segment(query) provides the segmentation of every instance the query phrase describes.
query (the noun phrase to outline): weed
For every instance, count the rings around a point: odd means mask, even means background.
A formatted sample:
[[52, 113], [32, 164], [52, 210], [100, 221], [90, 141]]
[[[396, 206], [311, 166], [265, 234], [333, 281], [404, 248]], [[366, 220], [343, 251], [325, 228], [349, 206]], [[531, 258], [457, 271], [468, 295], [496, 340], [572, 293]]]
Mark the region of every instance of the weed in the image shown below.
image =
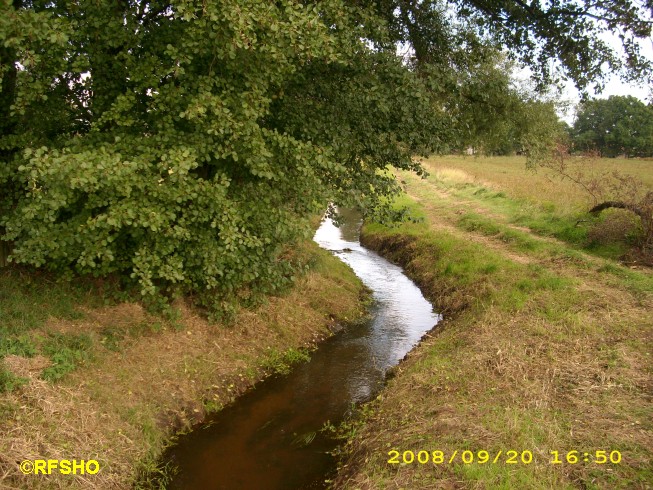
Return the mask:
[[136, 490], [166, 490], [174, 477], [178, 472], [178, 468], [171, 462], [161, 462], [156, 458], [148, 458], [140, 462], [137, 468], [137, 476], [133, 488]]
[[218, 401], [210, 399], [205, 399], [203, 402], [203, 407], [206, 413], [208, 414], [215, 413], [220, 411], [224, 408], [224, 404]]
[[4, 327], [0, 327], [0, 358], [10, 354], [26, 357], [32, 357], [38, 353], [36, 347], [30, 338], [26, 335], [11, 336]]
[[42, 343], [42, 352], [52, 360], [53, 365], [44, 369], [40, 377], [51, 382], [58, 380], [73, 370], [80, 364], [90, 359], [91, 355], [92, 340], [88, 334], [72, 334], [50, 333], [48, 338]]
[[289, 374], [294, 363], [306, 362], [311, 359], [307, 351], [308, 350], [291, 348], [283, 352], [281, 352], [275, 349], [270, 349], [269, 352], [260, 364], [262, 368], [266, 371], [283, 375]]
[[109, 326], [111, 327], [106, 327], [100, 331], [101, 338], [100, 343], [109, 350], [114, 351], [119, 351], [121, 348], [121, 343], [125, 340], [126, 336], [124, 329], [114, 326]]
[[0, 402], [0, 423], [4, 422], [3, 421], [12, 419], [15, 415], [19, 407], [15, 403], [7, 402]]
[[12, 391], [27, 383], [29, 381], [25, 378], [19, 377], [15, 375], [11, 372], [0, 366], [0, 393], [7, 393]]

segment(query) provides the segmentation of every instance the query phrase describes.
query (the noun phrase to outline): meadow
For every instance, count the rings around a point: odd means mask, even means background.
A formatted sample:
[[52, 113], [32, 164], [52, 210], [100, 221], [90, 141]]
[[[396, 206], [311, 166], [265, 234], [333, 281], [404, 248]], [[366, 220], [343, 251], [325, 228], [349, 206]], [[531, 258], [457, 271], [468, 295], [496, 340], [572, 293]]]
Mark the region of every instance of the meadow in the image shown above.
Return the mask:
[[[589, 196], [570, 181], [561, 179], [558, 175], [545, 168], [527, 169], [527, 157], [519, 156], [491, 157], [478, 156], [435, 156], [423, 161], [432, 172], [437, 172], [441, 177], [460, 182], [471, 182], [490, 187], [497, 190], [503, 190], [514, 198], [527, 200], [549, 208], [553, 207], [561, 213], [569, 213], [583, 210], [591, 204]], [[591, 173], [598, 174], [619, 171], [640, 179], [649, 189], [653, 188], [653, 159], [601, 158], [593, 161], [591, 165]], [[571, 162], [580, 162], [580, 158], [572, 157]]]
[[[589, 210], [598, 203], [584, 188], [548, 168], [527, 168], [526, 157], [436, 156], [422, 162], [429, 174], [427, 180], [432, 186], [432, 190], [450, 195], [456, 203], [470, 206], [462, 224], [468, 228], [495, 230], [497, 225], [505, 224], [515, 229], [523, 228], [539, 236], [557, 239], [589, 253], [637, 265], [643, 260], [636, 250], [642, 239], [641, 221], [631, 212], [618, 209], [609, 209], [599, 214], [588, 214]], [[639, 199], [653, 188], [653, 159], [584, 159], [573, 156], [570, 160], [571, 172], [581, 171], [586, 181], [606, 182], [601, 200]], [[615, 172], [636, 179], [641, 187], [633, 191], [613, 192], [608, 185], [615, 182], [611, 174]], [[402, 179], [412, 179], [407, 173]]]

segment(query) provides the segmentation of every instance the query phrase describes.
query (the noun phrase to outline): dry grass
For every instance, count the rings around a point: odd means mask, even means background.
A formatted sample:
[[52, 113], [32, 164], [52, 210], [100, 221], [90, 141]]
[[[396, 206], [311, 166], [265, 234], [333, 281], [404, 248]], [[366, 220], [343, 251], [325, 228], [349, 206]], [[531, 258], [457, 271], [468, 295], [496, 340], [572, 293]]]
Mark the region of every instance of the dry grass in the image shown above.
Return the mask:
[[[567, 213], [587, 207], [590, 203], [589, 197], [582, 192], [577, 186], [568, 181], [562, 181], [549, 170], [540, 168], [537, 172], [526, 170], [526, 157], [436, 156], [423, 161], [428, 171], [454, 183], [479, 183], [507, 193], [514, 197], [529, 200], [539, 204], [552, 204], [562, 212]], [[598, 174], [616, 170], [637, 177], [649, 188], [653, 188], [653, 160], [645, 159], [601, 158], [592, 170]]]
[[[432, 191], [429, 182], [406, 178], [408, 193], [420, 198], [421, 206], [414, 206], [427, 222], [391, 230], [375, 226], [366, 227], [367, 243], [402, 264], [440, 310], [450, 311], [442, 325], [408, 357], [381, 397], [367, 408], [360, 426], [354, 426], [348, 452], [335, 487], [356, 489], [423, 489], [603, 488], [643, 489], [652, 488], [653, 432], [653, 368], [651, 346], [653, 342], [653, 293], [648, 276], [633, 272], [617, 280], [604, 270], [610, 262], [597, 259], [564, 260], [564, 243], [549, 245], [555, 249], [519, 248], [499, 234], [489, 236], [450, 227], [461, 200]], [[500, 450], [533, 451], [534, 464], [445, 464], [387, 464], [389, 450], [440, 450], [447, 454], [485, 450], [494, 456]], [[559, 451], [562, 458], [569, 451], [591, 452], [619, 450], [623, 456], [621, 464], [551, 464], [551, 451]], [[462, 178], [462, 173], [445, 170], [438, 178]], [[628, 281], [639, 281], [647, 286], [636, 289]]]
[[[131, 487], [141, 467], [159, 454], [171, 433], [204, 419], [207, 408], [215, 409], [230, 402], [264, 376], [263, 362], [273, 352], [283, 352], [290, 348], [309, 347], [328, 335], [337, 322], [352, 319], [362, 314], [360, 284], [352, 274], [328, 254], [315, 251], [320, 257], [317, 269], [305, 276], [287, 296], [270, 298], [269, 303], [255, 311], [242, 311], [233, 326], [212, 325], [183, 304], [178, 304], [182, 315], [177, 329], [167, 325], [159, 331], [141, 331], [139, 336], [127, 338], [118, 350], [97, 352], [94, 361], [74, 371], [55, 385], [39, 378], [40, 370], [47, 365], [47, 359], [40, 357], [29, 359], [8, 355], [4, 360], [5, 368], [30, 380], [22, 388], [0, 397], [0, 488], [93, 488], [102, 489]], [[44, 327], [46, 331], [99, 333], [107, 328], [128, 330], [162, 321], [149, 315], [139, 305], [123, 304], [118, 306], [87, 310], [85, 319], [70, 321], [50, 319]], [[97, 475], [75, 476], [54, 474], [47, 476], [21, 475], [17, 463], [25, 459], [97, 459], [102, 469]]]

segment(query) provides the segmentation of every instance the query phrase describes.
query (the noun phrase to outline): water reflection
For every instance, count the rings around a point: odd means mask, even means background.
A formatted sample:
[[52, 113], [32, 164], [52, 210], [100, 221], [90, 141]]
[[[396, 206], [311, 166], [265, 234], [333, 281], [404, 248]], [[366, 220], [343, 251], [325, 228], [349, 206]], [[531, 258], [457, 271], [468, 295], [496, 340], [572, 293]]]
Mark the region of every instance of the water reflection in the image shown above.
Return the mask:
[[326, 421], [339, 423], [354, 404], [370, 400], [382, 386], [387, 369], [395, 365], [439, 319], [419, 290], [403, 273], [400, 268], [361, 246], [358, 241], [360, 217], [352, 213], [346, 213], [346, 220], [339, 229], [326, 219], [315, 234], [315, 241], [347, 263], [373, 292], [375, 301], [371, 320], [365, 324], [349, 328], [323, 343], [308, 362], [299, 366], [288, 376], [269, 379], [184, 437], [166, 454], [166, 458], [181, 470], [168, 488], [178, 489], [228, 489], [237, 490], [322, 488], [325, 474], [332, 470], [335, 462], [329, 453], [337, 443], [319, 431]]

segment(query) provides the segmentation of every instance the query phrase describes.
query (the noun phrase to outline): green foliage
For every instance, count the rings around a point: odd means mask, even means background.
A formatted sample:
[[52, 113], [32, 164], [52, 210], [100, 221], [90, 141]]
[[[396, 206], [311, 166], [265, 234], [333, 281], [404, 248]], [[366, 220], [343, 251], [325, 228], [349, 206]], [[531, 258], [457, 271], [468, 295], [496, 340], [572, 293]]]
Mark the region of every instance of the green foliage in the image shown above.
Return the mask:
[[273, 348], [267, 355], [261, 365], [262, 369], [275, 373], [285, 375], [290, 373], [293, 364], [309, 361], [310, 357], [306, 350], [291, 348], [284, 352], [280, 352]]
[[455, 145], [461, 151], [471, 146], [477, 153], [489, 155], [506, 155], [524, 152], [530, 159], [537, 160], [549, 154], [556, 142], [563, 134], [556, 111], [555, 101], [545, 100], [532, 90], [514, 88], [511, 78], [513, 65], [500, 57], [492, 57], [468, 71], [459, 73], [457, 97], [447, 96], [448, 111], [454, 114], [454, 127], [458, 140]]
[[92, 342], [91, 338], [85, 334], [67, 334], [53, 333], [43, 343], [42, 350], [45, 355], [49, 356], [54, 364], [44, 369], [41, 375], [42, 378], [49, 381], [55, 381], [61, 378], [73, 370], [80, 364], [89, 359]]
[[[613, 71], [621, 71], [624, 78], [651, 83], [652, 60], [641, 52], [641, 46], [649, 42], [653, 26], [653, 12], [649, 3], [635, 0], [616, 0], [608, 2], [596, 2], [592, 0], [558, 0], [554, 2], [524, 2], [517, 0], [457, 0], [445, 3], [440, 0], [407, 1], [403, 0], [362, 0], [363, 5], [371, 4], [388, 23], [391, 39], [413, 46], [415, 62], [420, 65], [453, 65], [462, 70], [466, 61], [478, 62], [479, 42], [490, 40], [492, 44], [505, 46], [511, 59], [517, 59], [531, 67], [538, 85], [543, 89], [549, 83], [565, 78], [573, 80], [578, 88], [584, 89], [593, 84], [601, 88], [607, 74]], [[621, 46], [613, 47], [604, 41], [606, 32], [620, 32]], [[473, 34], [482, 32], [481, 38]], [[554, 59], [560, 63], [550, 63]]]
[[584, 102], [580, 107], [573, 129], [575, 148], [582, 150], [599, 150], [604, 156], [613, 157], [623, 154], [630, 156], [653, 156], [653, 106], [648, 106], [633, 96], [612, 96], [607, 99], [597, 99]]
[[16, 376], [11, 372], [1, 367], [0, 368], [0, 393], [6, 393], [10, 392], [19, 387], [27, 383], [28, 380], [24, 378]]
[[[10, 154], [0, 169], [0, 185], [9, 190], [0, 203], [0, 226], [5, 228], [5, 238], [14, 241], [13, 260], [57, 271], [104, 276], [115, 272], [131, 279], [147, 297], [179, 290], [204, 294], [209, 305], [227, 310], [237, 291], [267, 292], [287, 285], [296, 269], [281, 257], [289, 242], [309, 235], [308, 217], [330, 200], [373, 208], [396, 187], [390, 178], [375, 171], [389, 163], [412, 169], [411, 153], [429, 145], [433, 136], [428, 95], [415, 75], [404, 69], [396, 56], [366, 46], [359, 23], [361, 13], [337, 1], [322, 2], [319, 7], [290, 2], [215, 2], [198, 9], [192, 2], [180, 1], [165, 5], [133, 3], [111, 8], [88, 1], [74, 7], [62, 4], [5, 9], [8, 21], [2, 27], [21, 67], [16, 73], [12, 115], [16, 120], [16, 134], [2, 134], [2, 144]], [[35, 55], [47, 50], [48, 58]]]
[[[310, 234], [309, 217], [330, 202], [359, 207], [378, 218], [391, 216], [388, 197], [399, 191], [395, 181], [384, 170], [388, 165], [422, 172], [411, 156], [433, 150], [444, 150], [460, 142], [462, 127], [494, 104], [495, 94], [506, 93], [506, 80], [496, 73], [497, 40], [522, 47], [521, 39], [500, 37], [506, 29], [516, 35], [532, 28], [537, 39], [552, 38], [545, 51], [563, 57], [570, 74], [587, 79], [585, 66], [602, 60], [595, 43], [584, 43], [592, 29], [583, 16], [558, 12], [544, 13], [579, 21], [569, 38], [564, 22], [549, 35], [540, 30], [547, 15], [529, 19], [519, 5], [506, 20], [504, 3], [459, 2], [459, 13], [474, 13], [454, 20], [443, 2], [416, 2], [328, 0], [317, 2], [243, 0], [193, 1], [79, 1], [3, 0], [0, 6], [0, 76], [2, 80], [0, 104], [0, 239], [14, 242], [11, 260], [63, 273], [104, 277], [113, 274], [136, 286], [152, 305], [187, 292], [214, 310], [230, 315], [245, 290], [247, 302], [256, 303], [258, 295], [286, 287], [301, 266], [287, 260], [294, 243]], [[471, 128], [472, 133], [487, 131], [496, 141], [507, 133], [490, 120]], [[511, 112], [516, 101], [509, 92], [489, 119]], [[397, 42], [413, 46], [415, 60], [397, 56]], [[491, 18], [500, 28], [494, 34], [482, 35], [483, 18]], [[615, 6], [600, 6], [608, 18], [625, 1]], [[642, 36], [645, 28], [633, 21], [628, 29]], [[582, 53], [581, 62], [571, 67], [569, 56]], [[512, 138], [522, 143], [535, 140], [516, 133]], [[475, 83], [484, 72], [493, 73], [485, 83]], [[478, 15], [488, 8], [498, 16]]]
[[37, 352], [36, 347], [29, 337], [26, 335], [12, 336], [6, 327], [0, 327], [0, 359], [6, 355], [14, 355], [28, 357], [33, 357]]

